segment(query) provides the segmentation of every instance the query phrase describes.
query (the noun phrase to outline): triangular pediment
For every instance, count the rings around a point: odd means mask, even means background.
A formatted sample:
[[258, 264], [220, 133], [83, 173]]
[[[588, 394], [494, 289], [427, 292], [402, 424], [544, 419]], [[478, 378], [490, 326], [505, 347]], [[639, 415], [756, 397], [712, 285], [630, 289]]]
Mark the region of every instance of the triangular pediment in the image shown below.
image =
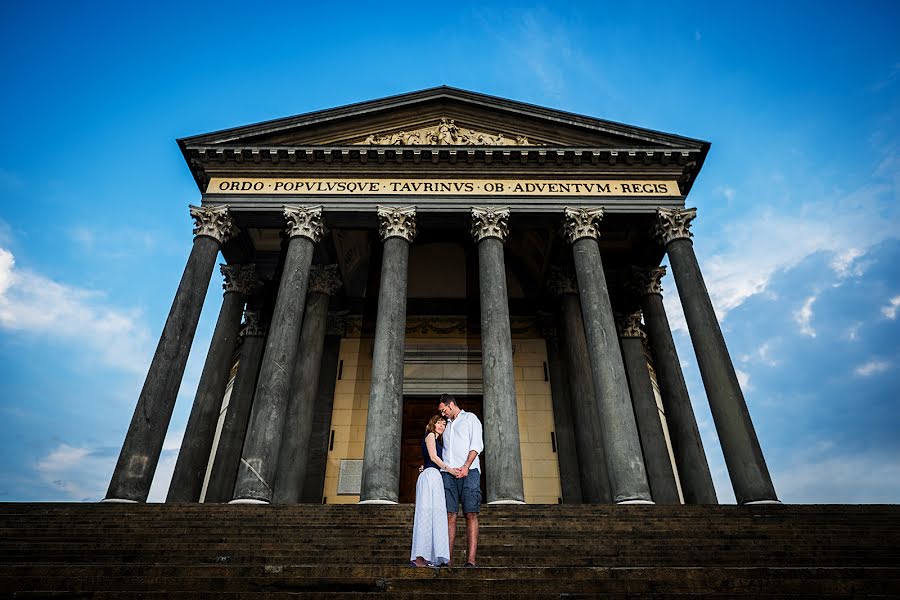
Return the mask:
[[709, 145], [703, 141], [602, 120], [448, 87], [439, 87], [426, 90], [181, 139], [182, 148], [219, 146], [270, 147], [338, 147], [372, 145], [413, 146], [525, 146], [634, 149], [701, 149]]

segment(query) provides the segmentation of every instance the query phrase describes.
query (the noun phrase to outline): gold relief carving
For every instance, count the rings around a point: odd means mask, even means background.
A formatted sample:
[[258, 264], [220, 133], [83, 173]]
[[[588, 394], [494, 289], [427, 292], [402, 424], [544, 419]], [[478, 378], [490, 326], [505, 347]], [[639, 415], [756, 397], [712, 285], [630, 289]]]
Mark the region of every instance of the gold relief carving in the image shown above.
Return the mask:
[[383, 241], [391, 237], [400, 237], [411, 243], [415, 237], [417, 232], [415, 218], [416, 214], [416, 210], [415, 206], [401, 208], [377, 206], [377, 213], [379, 224], [379, 232]]
[[629, 314], [616, 314], [615, 319], [619, 337], [643, 338], [645, 335], [641, 327], [641, 322], [642, 314], [640, 310]]
[[510, 212], [508, 207], [472, 207], [471, 211], [472, 221], [472, 235], [477, 243], [484, 239], [490, 237], [498, 238], [501, 242], [505, 242], [508, 236], [508, 220]]
[[567, 207], [565, 209], [564, 232], [569, 242], [573, 243], [579, 239], [587, 237], [596, 239], [599, 238], [599, 233], [596, 225], [603, 216], [604, 212], [600, 207], [592, 209], [584, 208], [579, 208], [575, 209]]
[[407, 131], [400, 131], [395, 133], [371, 134], [355, 145], [400, 145], [404, 146], [423, 145], [474, 146], [535, 146], [544, 145], [528, 141], [527, 137], [523, 135], [514, 136], [502, 133], [492, 134], [478, 131], [468, 128], [461, 128], [456, 124], [454, 119], [442, 118], [439, 124], [433, 126]]
[[196, 223], [192, 233], [196, 236], [206, 236], [215, 239], [222, 245], [237, 234], [238, 230], [232, 219], [227, 205], [201, 207], [189, 205], [190, 214]]
[[287, 232], [290, 237], [307, 237], [315, 243], [319, 242], [323, 236], [325, 231], [324, 222], [322, 216], [322, 207], [306, 207], [283, 205], [284, 216], [287, 223]]
[[697, 217], [697, 208], [683, 209], [677, 209], [657, 208], [657, 221], [654, 228], [654, 235], [665, 245], [676, 239], [689, 239], [693, 236], [689, 229], [692, 221]]

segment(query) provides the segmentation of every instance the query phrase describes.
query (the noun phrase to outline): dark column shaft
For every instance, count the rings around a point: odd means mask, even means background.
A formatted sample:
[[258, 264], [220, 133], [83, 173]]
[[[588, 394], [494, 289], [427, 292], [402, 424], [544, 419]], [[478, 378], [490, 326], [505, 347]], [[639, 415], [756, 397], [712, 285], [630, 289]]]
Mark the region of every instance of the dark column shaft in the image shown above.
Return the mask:
[[597, 241], [589, 237], [583, 237], [573, 242], [574, 258], [594, 387], [599, 401], [601, 427], [605, 448], [610, 486], [614, 502], [639, 501], [650, 501], [651, 497], [641, 452], [640, 444], [625, 373], [620, 351], [601, 258]]
[[290, 239], [276, 303], [257, 384], [248, 430], [236, 481], [234, 499], [270, 502], [272, 498], [272, 488], [283, 429], [284, 415], [291, 384], [291, 369], [295, 363], [300, 329], [303, 317], [309, 271], [313, 257], [314, 243], [309, 237], [295, 236]]
[[622, 352], [629, 383], [635, 416], [640, 437], [643, 456], [653, 500], [659, 504], [680, 504], [675, 478], [648, 370], [641, 337], [621, 337]]
[[322, 501], [329, 447], [333, 406], [336, 378], [338, 373], [341, 339], [340, 335], [326, 335], [322, 357], [317, 399], [315, 405], [312, 430], [310, 436], [308, 465], [300, 501], [304, 503], [318, 503]]
[[264, 346], [264, 338], [261, 331], [255, 335], [245, 335], [241, 345], [239, 363], [229, 403], [220, 435], [205, 497], [205, 502], [229, 502], [233, 497], [236, 477], [246, 434]]
[[107, 499], [128, 500], [142, 502], [146, 501], [162, 448], [209, 283], [220, 245], [216, 239], [203, 235], [196, 237], [188, 260], [142, 390], [106, 495]]
[[612, 501], [607, 472], [607, 466], [600, 422], [599, 403], [595, 395], [581, 312], [580, 302], [576, 294], [562, 294], [560, 298], [560, 312], [561, 338], [568, 375], [568, 379], [575, 425], [575, 436], [580, 462], [580, 476], [583, 499], [585, 503], [608, 503]]
[[731, 360], [695, 256], [692, 242], [686, 238], [679, 238], [668, 242], [667, 251], [683, 308], [706, 392], [738, 503], [778, 500]]
[[658, 293], [643, 294], [641, 299], [645, 325], [663, 405], [683, 496], [686, 504], [717, 504], [717, 497], [699, 431], [663, 304], [663, 298]]
[[582, 495], [571, 400], [569, 393], [567, 371], [561, 356], [558, 339], [555, 335], [547, 338], [546, 343], [555, 431], [556, 445], [562, 500], [564, 504], [582, 504]]
[[482, 356], [484, 423], [483, 428], [486, 458], [487, 502], [508, 501], [524, 502], [524, 492], [516, 400], [507, 288], [502, 241], [494, 237], [486, 237], [478, 242]]
[[182, 442], [170, 485], [166, 502], [199, 502], [216, 429], [220, 409], [232, 364], [245, 298], [244, 293], [229, 291], [224, 294], [222, 304]]
[[318, 392], [318, 383], [330, 296], [324, 293], [313, 292], [308, 295], [306, 310], [301, 332], [296, 365], [294, 369], [291, 395], [286, 412], [275, 480], [274, 502], [286, 504], [299, 503], [306, 474], [315, 398]]
[[372, 374], [368, 411], [360, 501], [397, 502], [399, 495], [400, 460], [402, 417], [403, 365], [405, 342], [409, 241], [401, 237], [390, 237], [385, 240], [380, 283], [373, 357]]

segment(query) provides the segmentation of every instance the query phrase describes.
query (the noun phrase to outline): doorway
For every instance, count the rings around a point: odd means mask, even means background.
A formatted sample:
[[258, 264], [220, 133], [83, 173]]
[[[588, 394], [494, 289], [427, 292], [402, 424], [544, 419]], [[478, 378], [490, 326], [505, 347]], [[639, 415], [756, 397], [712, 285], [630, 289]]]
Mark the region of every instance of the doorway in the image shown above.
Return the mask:
[[[416, 483], [419, 475], [418, 467], [423, 464], [421, 448], [421, 443], [425, 433], [425, 427], [431, 416], [437, 414], [437, 396], [406, 396], [403, 400], [403, 415], [401, 439], [401, 449], [399, 503], [414, 503]], [[459, 405], [462, 409], [473, 413], [483, 422], [483, 401], [481, 396], [458, 397]], [[480, 455], [482, 498], [485, 498], [485, 491], [484, 458]]]

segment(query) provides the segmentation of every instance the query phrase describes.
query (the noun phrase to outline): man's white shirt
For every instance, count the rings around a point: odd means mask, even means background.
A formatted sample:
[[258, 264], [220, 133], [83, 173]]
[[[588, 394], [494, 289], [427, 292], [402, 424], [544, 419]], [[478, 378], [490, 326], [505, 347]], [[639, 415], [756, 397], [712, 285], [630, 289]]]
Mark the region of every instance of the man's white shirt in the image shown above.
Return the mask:
[[458, 468], [463, 466], [467, 460], [469, 451], [474, 450], [478, 454], [470, 466], [470, 469], [480, 469], [480, 463], [479, 456], [484, 450], [482, 424], [474, 414], [461, 410], [456, 418], [448, 422], [447, 428], [443, 436], [444, 440], [443, 460], [452, 468]]

